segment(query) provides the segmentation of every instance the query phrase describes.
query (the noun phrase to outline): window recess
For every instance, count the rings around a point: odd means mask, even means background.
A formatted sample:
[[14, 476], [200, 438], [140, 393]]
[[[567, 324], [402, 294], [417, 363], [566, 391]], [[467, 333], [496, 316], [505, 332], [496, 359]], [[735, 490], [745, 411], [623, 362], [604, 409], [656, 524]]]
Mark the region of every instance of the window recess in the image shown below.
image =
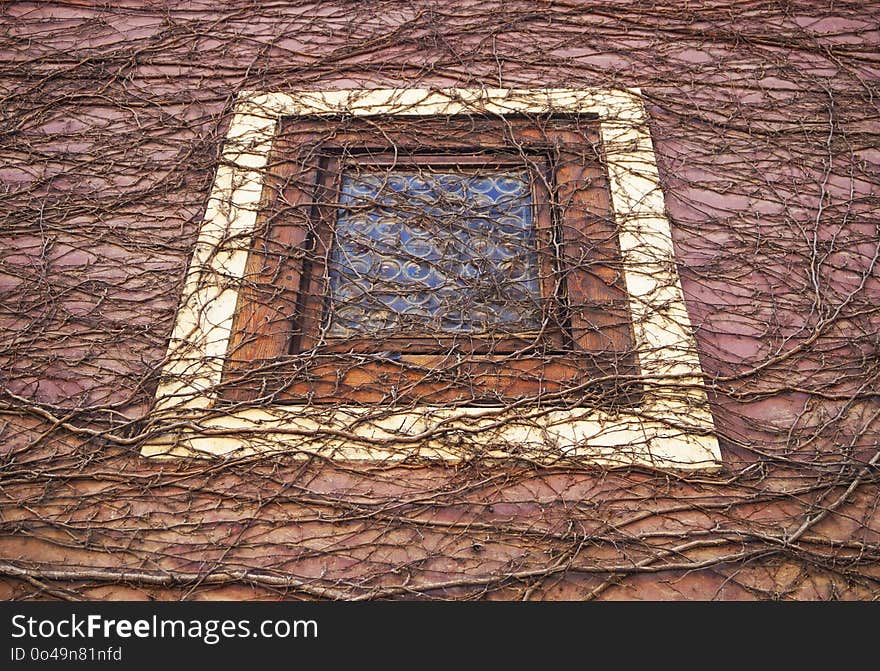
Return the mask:
[[525, 399], [568, 404], [604, 393], [611, 404], [634, 401], [638, 395], [636, 359], [618, 245], [595, 118], [552, 119], [539, 117], [352, 120], [284, 120], [275, 145], [258, 225], [239, 296], [221, 394], [232, 402], [270, 397], [281, 403], [449, 403], [501, 404]]

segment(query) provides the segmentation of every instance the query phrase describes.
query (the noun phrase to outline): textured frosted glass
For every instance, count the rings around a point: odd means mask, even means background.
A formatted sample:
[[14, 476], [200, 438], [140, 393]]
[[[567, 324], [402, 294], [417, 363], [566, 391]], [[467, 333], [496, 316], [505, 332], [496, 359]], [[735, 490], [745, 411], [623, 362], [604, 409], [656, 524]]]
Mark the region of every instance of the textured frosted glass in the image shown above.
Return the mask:
[[328, 334], [335, 337], [384, 334], [475, 334], [493, 332], [511, 333], [537, 330], [541, 320], [540, 297], [529, 172], [493, 169], [462, 171], [449, 168], [446, 172], [403, 170], [343, 173], [341, 197], [329, 267], [330, 297]]

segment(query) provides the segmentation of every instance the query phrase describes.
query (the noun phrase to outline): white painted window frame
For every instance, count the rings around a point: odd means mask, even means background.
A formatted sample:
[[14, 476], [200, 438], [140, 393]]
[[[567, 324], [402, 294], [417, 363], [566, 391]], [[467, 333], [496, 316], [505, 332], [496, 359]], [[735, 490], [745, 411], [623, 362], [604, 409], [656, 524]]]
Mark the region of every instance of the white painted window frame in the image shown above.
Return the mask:
[[[315, 92], [244, 92], [239, 95], [179, 307], [151, 419], [155, 430], [141, 451], [144, 456], [242, 455], [279, 450], [302, 456], [314, 455], [341, 460], [461, 459], [533, 459], [542, 463], [593, 463], [605, 466], [643, 465], [667, 469], [712, 469], [720, 466], [720, 454], [694, 339], [674, 259], [672, 241], [643, 102], [639, 90], [573, 89], [364, 89]], [[269, 155], [282, 117], [333, 115], [502, 115], [519, 114], [588, 114], [596, 116], [607, 163], [612, 206], [616, 222], [641, 374], [650, 382], [639, 406], [622, 410], [460, 407], [427, 406], [387, 412], [374, 419], [375, 408], [278, 404], [270, 406], [215, 406], [242, 279], [257, 220]]]

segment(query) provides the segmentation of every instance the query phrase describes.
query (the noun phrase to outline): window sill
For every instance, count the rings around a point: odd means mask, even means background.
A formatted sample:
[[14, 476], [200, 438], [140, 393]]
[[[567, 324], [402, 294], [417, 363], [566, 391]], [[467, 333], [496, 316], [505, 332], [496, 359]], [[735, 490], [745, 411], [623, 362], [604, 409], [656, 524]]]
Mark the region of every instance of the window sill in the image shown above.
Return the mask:
[[[395, 462], [419, 460], [457, 462], [479, 459], [526, 460], [544, 465], [586, 463], [609, 467], [640, 465], [664, 469], [691, 469], [710, 470], [718, 466], [717, 441], [712, 434], [702, 434], [711, 418], [688, 407], [641, 408], [634, 412], [611, 413], [588, 408], [560, 409], [419, 406], [402, 411], [388, 411], [377, 418], [374, 408], [349, 406], [322, 412], [314, 406], [277, 405], [264, 408], [249, 408], [228, 412], [174, 410], [167, 418], [168, 423], [185, 424], [198, 423], [199, 429], [181, 428], [145, 445], [142, 454], [150, 457], [247, 456], [259, 453], [288, 453], [300, 458], [318, 457], [344, 461], [376, 461]], [[666, 418], [663, 422], [647, 418], [659, 413]]]

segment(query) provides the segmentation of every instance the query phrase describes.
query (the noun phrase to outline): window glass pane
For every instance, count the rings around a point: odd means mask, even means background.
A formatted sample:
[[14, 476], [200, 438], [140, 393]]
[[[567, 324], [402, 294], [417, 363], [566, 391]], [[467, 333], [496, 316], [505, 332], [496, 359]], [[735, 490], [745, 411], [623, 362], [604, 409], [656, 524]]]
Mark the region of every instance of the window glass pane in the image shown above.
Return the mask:
[[505, 168], [419, 170], [413, 169], [372, 170], [351, 166], [343, 172], [339, 210], [329, 267], [330, 297], [328, 335], [335, 337], [384, 334], [455, 334], [520, 333], [538, 330], [541, 322], [540, 292], [530, 176], [528, 171]]

